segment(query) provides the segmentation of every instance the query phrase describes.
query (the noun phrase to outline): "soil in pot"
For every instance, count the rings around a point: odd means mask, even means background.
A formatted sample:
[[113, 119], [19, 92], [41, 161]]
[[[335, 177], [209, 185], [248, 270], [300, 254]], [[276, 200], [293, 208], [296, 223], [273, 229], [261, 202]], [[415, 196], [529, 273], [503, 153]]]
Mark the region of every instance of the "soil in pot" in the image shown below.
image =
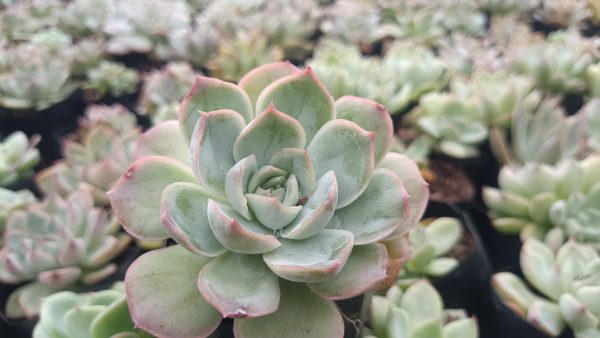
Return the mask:
[[430, 201], [444, 203], [462, 203], [470, 201], [475, 197], [475, 189], [472, 182], [466, 174], [455, 164], [449, 161], [441, 160], [432, 160], [428, 168], [423, 171], [423, 176], [429, 184], [430, 194]]

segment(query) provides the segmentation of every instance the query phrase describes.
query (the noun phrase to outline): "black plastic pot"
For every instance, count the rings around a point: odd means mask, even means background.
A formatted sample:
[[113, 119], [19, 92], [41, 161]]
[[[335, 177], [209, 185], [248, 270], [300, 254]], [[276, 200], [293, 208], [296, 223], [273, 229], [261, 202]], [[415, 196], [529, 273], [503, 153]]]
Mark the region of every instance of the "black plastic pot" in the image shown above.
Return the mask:
[[[37, 322], [37, 318], [30, 319], [10, 320], [6, 318], [4, 311], [6, 304], [8, 298], [13, 291], [23, 284], [19, 285], [8, 285], [0, 284], [0, 338], [30, 338], [34, 327]], [[77, 292], [93, 292], [108, 289], [117, 281], [123, 280], [128, 267], [142, 252], [135, 243], [129, 247], [114, 261], [118, 267], [116, 272], [102, 281], [94, 285], [82, 287]]]

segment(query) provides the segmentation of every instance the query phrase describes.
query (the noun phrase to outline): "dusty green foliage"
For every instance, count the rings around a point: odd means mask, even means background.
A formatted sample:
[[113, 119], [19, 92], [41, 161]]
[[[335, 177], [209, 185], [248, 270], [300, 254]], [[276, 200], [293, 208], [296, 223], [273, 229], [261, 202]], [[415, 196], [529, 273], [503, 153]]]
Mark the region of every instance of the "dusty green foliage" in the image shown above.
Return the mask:
[[135, 153], [135, 148], [140, 132], [136, 125], [135, 117], [125, 108], [119, 105], [108, 106], [92, 105], [87, 108], [86, 118], [81, 121], [81, 126], [75, 138], [65, 140], [63, 144], [64, 159], [43, 170], [36, 175], [36, 182], [40, 190], [46, 194], [57, 194], [65, 196], [78, 189], [82, 185], [91, 191], [97, 205], [108, 205], [106, 193], [127, 168], [134, 159]]
[[173, 62], [167, 64], [159, 70], [154, 71], [145, 75], [138, 104], [142, 114], [149, 115], [155, 123], [177, 118], [177, 114], [181, 100], [185, 97], [193, 83], [194, 77], [201, 74], [195, 72], [192, 68], [190, 64], [183, 62]]
[[425, 337], [430, 338], [475, 338], [479, 337], [477, 322], [474, 317], [468, 317], [466, 311], [461, 309], [445, 309], [441, 296], [430, 284], [427, 280], [421, 280], [404, 290], [397, 285], [393, 285], [387, 292], [385, 296], [374, 295], [371, 300], [371, 306], [369, 314], [369, 327], [364, 330], [363, 337], [368, 338]]
[[521, 317], [551, 337], [558, 337], [566, 326], [573, 330], [576, 338], [587, 338], [600, 336], [600, 290], [598, 286], [600, 282], [600, 257], [596, 249], [591, 246], [570, 241], [566, 243], [557, 250], [551, 248], [534, 239], [530, 239], [525, 242], [521, 251], [520, 260], [521, 268], [528, 282], [537, 292], [532, 292], [522, 279], [509, 272], [496, 273], [492, 278], [492, 285], [496, 293], [508, 307]]
[[538, 7], [543, 0], [476, 0], [479, 4], [480, 8], [493, 14], [498, 15], [514, 14], [521, 15], [527, 14]]
[[64, 31], [73, 36], [83, 37], [88, 36], [96, 36], [100, 34], [115, 4], [115, 0], [76, 0], [68, 3], [62, 10], [59, 15], [59, 19], [58, 26]]
[[284, 55], [282, 50], [276, 45], [270, 44], [267, 37], [254, 33], [241, 32], [237, 36], [230, 39], [224, 39], [220, 41], [217, 52], [205, 65], [211, 76], [221, 78], [228, 81], [238, 81], [249, 71], [261, 65], [282, 60]]
[[11, 318], [34, 317], [38, 314], [41, 298], [57, 291], [83, 284], [93, 284], [103, 279], [116, 271], [116, 265], [109, 262], [128, 246], [131, 237], [124, 235], [112, 235], [115, 224], [108, 219], [104, 210], [93, 207], [93, 201], [90, 193], [83, 189], [69, 195], [66, 199], [53, 195], [40, 202], [28, 205], [25, 209], [11, 212], [5, 227], [4, 239], [6, 244], [0, 251], [0, 281], [9, 284], [28, 283], [18, 288], [10, 295], [6, 305], [6, 315]]
[[108, 40], [106, 46], [108, 52], [112, 54], [145, 53], [153, 53], [157, 58], [166, 59], [172, 56], [172, 51], [168, 38], [169, 34], [182, 28], [189, 26], [191, 19], [191, 14], [188, 4], [182, 0], [163, 1], [159, 0], [120, 0], [114, 2], [110, 9], [103, 28], [104, 33], [108, 35]]
[[0, 186], [8, 186], [16, 182], [20, 179], [30, 177], [33, 173], [33, 168], [39, 163], [40, 157], [39, 151], [35, 147], [40, 140], [39, 134], [29, 139], [22, 131], [16, 131], [5, 138], [0, 144]]
[[95, 96], [100, 97], [106, 95], [117, 97], [129, 94], [135, 91], [139, 79], [137, 71], [135, 69], [127, 68], [119, 63], [103, 60], [95, 67], [88, 70], [86, 82], [83, 88], [93, 92]]
[[571, 94], [584, 94], [589, 90], [586, 80], [588, 68], [599, 60], [597, 42], [581, 36], [576, 30], [552, 32], [547, 39], [537, 35], [530, 35], [514, 41], [510, 46], [507, 57], [513, 70], [521, 74], [532, 77], [536, 82], [537, 87], [550, 93], [562, 95]]
[[553, 248], [557, 248], [566, 240], [570, 238], [580, 242], [591, 243], [600, 247], [600, 229], [597, 223], [600, 211], [600, 155], [591, 155], [582, 160], [568, 159], [553, 165], [538, 163], [526, 163], [523, 167], [511, 166], [502, 167], [499, 177], [499, 188], [483, 188], [483, 198], [490, 211], [493, 225], [500, 231], [508, 233], [520, 233], [523, 239], [531, 237], [543, 240]]
[[473, 97], [467, 98], [461, 98], [451, 93], [429, 93], [422, 97], [417, 107], [411, 111], [407, 117], [408, 121], [431, 139], [434, 148], [452, 157], [463, 158], [475, 157], [479, 154], [478, 146], [488, 138], [488, 129], [483, 112]]
[[57, 19], [57, 15], [60, 11], [61, 3], [57, 0], [48, 0], [46, 1], [17, 1], [4, 9], [0, 16], [0, 27], [1, 35], [13, 41], [25, 40], [29, 39], [31, 35], [45, 28], [55, 26]]
[[57, 292], [45, 298], [42, 303], [39, 320], [33, 331], [33, 338], [102, 338], [106, 337], [151, 338], [149, 334], [135, 328], [130, 316], [123, 283], [116, 282], [111, 289], [88, 293], [76, 293], [68, 291]]
[[335, 98], [347, 95], [355, 95], [369, 98], [386, 106], [392, 114], [396, 114], [428, 92], [437, 91], [445, 87], [448, 83], [449, 75], [445, 66], [428, 48], [418, 45], [398, 42], [392, 45], [383, 58], [362, 56], [358, 48], [333, 41], [324, 41], [319, 45], [312, 60], [308, 63], [323, 80]]
[[[11, 211], [22, 209], [31, 203], [35, 201], [35, 197], [32, 192], [28, 190], [24, 190], [14, 191], [2, 188], [0, 188], [0, 234], [4, 234], [4, 226], [9, 215]], [[3, 239], [0, 239], [0, 247], [3, 242]]]
[[442, 217], [434, 220], [429, 223], [422, 222], [409, 232], [408, 242], [412, 250], [401, 270], [399, 276], [399, 285], [406, 286], [410, 285], [424, 277], [442, 277], [449, 273], [458, 266], [459, 262], [455, 257], [445, 257], [461, 239], [463, 231], [462, 225], [458, 219], [447, 217]]
[[381, 10], [376, 5], [375, 1], [353, 0], [343, 0], [334, 2], [323, 9], [324, 14], [320, 24], [320, 29], [327, 38], [331, 38], [354, 44], [361, 44], [366, 46], [380, 38], [380, 22], [382, 18]]

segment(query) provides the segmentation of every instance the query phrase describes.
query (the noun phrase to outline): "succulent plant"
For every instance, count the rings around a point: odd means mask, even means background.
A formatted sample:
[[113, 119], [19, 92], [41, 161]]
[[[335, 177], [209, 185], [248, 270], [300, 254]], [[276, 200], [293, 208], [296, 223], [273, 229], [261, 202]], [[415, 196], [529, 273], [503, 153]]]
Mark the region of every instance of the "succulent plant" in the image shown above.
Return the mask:
[[186, 26], [182, 26], [170, 32], [168, 38], [171, 47], [176, 57], [182, 59], [199, 66], [203, 66], [216, 52], [222, 33], [211, 24], [203, 13], [199, 13], [194, 18], [191, 25]]
[[278, 46], [270, 44], [267, 38], [254, 32], [238, 32], [234, 39], [224, 39], [220, 41], [217, 53], [205, 65], [211, 76], [217, 77], [229, 81], [238, 81], [248, 72], [258, 66], [282, 60], [283, 58], [283, 52]]
[[233, 38], [241, 31], [253, 32], [268, 39], [269, 44], [276, 46], [282, 49], [286, 58], [303, 58], [312, 47], [312, 43], [308, 40], [317, 31], [321, 14], [321, 10], [316, 0], [282, 0], [278, 1], [262, 0], [247, 1], [243, 0], [224, 0], [210, 2], [202, 12], [208, 23], [218, 31], [223, 37]]
[[159, 70], [154, 71], [145, 75], [138, 104], [141, 113], [145, 115], [149, 115], [155, 123], [171, 119], [177, 119], [177, 114], [180, 102], [185, 96], [193, 84], [193, 79], [197, 75], [189, 63], [181, 62], [172, 62], [167, 64]]
[[46, 194], [54, 193], [65, 196], [78, 189], [80, 185], [85, 185], [91, 192], [97, 205], [108, 205], [106, 193], [134, 160], [136, 143], [140, 132], [136, 125], [135, 117], [126, 109], [118, 104], [111, 107], [105, 106], [91, 106], [87, 111], [87, 119], [82, 121], [82, 127], [78, 139], [68, 139], [64, 141], [63, 146], [64, 159], [38, 173], [36, 177], [36, 182], [40, 190]]
[[115, 2], [115, 6], [111, 6], [109, 13], [103, 28], [104, 32], [110, 37], [105, 45], [109, 53], [118, 55], [132, 53], [151, 53], [161, 59], [169, 58], [173, 53], [168, 37], [170, 33], [177, 30], [190, 25], [191, 18], [188, 4], [182, 0], [163, 1], [157, 0], [120, 0]]
[[[500, 49], [490, 45], [489, 41], [471, 37], [463, 34], [454, 34], [438, 41], [437, 46], [439, 57], [447, 66], [454, 77], [461, 76], [468, 79], [472, 74], [478, 70], [493, 72], [497, 71], [505, 67], [506, 59]], [[513, 30], [515, 26], [510, 26]]]
[[509, 13], [519, 14], [523, 14], [527, 12], [530, 12], [539, 6], [542, 0], [477, 0], [481, 8], [485, 11], [489, 12], [493, 15], [505, 15]]
[[9, 296], [6, 306], [6, 314], [8, 318], [32, 317], [38, 314], [41, 298], [58, 291], [98, 282], [116, 271], [116, 265], [109, 262], [121, 252], [130, 242], [130, 237], [126, 235], [111, 235], [116, 224], [107, 219], [106, 214], [102, 209], [94, 208], [91, 194], [82, 189], [70, 195], [66, 200], [54, 194], [41, 202], [28, 205], [26, 209], [12, 212], [5, 227], [4, 238], [5, 245], [0, 251], [0, 282], [8, 284], [28, 283], [18, 288]]
[[588, 102], [583, 108], [581, 112], [585, 116], [586, 120], [585, 124], [587, 131], [587, 147], [591, 150], [596, 151], [600, 151], [600, 98], [595, 98]]
[[370, 326], [363, 335], [364, 338], [386, 338], [409, 337], [446, 338], [476, 338], [479, 336], [476, 318], [468, 318], [466, 311], [459, 309], [444, 309], [443, 299], [427, 280], [420, 280], [404, 291], [397, 285], [392, 286], [387, 292], [385, 296], [373, 295], [370, 312]]
[[84, 88], [93, 92], [95, 97], [96, 96], [100, 97], [108, 94], [114, 97], [122, 96], [134, 92], [139, 79], [138, 75], [135, 69], [127, 68], [119, 63], [103, 60], [98, 65], [98, 66], [88, 70], [86, 82]]
[[334, 38], [352, 44], [362, 44], [367, 45], [373, 42], [379, 38], [380, 30], [380, 22], [382, 18], [381, 10], [372, 2], [361, 0], [343, 0], [335, 2], [324, 9], [324, 15], [320, 24], [320, 29], [327, 38]]
[[417, 101], [425, 93], [442, 89], [448, 84], [448, 73], [444, 64], [427, 48], [409, 43], [396, 43], [391, 46], [383, 59], [362, 56], [358, 48], [354, 46], [349, 46], [333, 41], [325, 41], [320, 44], [315, 51], [315, 55], [309, 64], [323, 80], [336, 98], [346, 95], [356, 95], [368, 98], [384, 105], [389, 109], [391, 114], [396, 114], [413, 102]]
[[0, 186], [8, 186], [15, 183], [20, 179], [30, 177], [33, 173], [33, 169], [38, 163], [40, 159], [39, 151], [35, 147], [40, 140], [39, 135], [35, 135], [30, 140], [22, 131], [16, 131], [5, 138], [0, 144]]
[[151, 338], [152, 336], [134, 327], [126, 301], [124, 286], [123, 282], [116, 282], [111, 289], [95, 292], [78, 294], [70, 291], [63, 291], [50, 295], [43, 300], [40, 313], [40, 318], [33, 331], [33, 338], [89, 338], [112, 337], [143, 338]]
[[587, 84], [590, 89], [590, 96], [593, 97], [600, 97], [600, 62], [589, 67], [588, 68], [586, 76], [587, 82]]
[[590, 338], [600, 336], [600, 308], [598, 303], [600, 299], [600, 257], [597, 251], [591, 246], [570, 241], [564, 244], [556, 253], [549, 247], [533, 239], [529, 239], [523, 245], [520, 256], [520, 265], [529, 285], [533, 286], [538, 292], [531, 292], [525, 282], [515, 275], [509, 272], [502, 272], [495, 274], [492, 278], [492, 284], [496, 293], [500, 298], [511, 310], [537, 328], [553, 338], [559, 336], [566, 326], [570, 327], [574, 332], [576, 338]]
[[588, 91], [586, 80], [587, 67], [598, 61], [598, 49], [597, 42], [583, 37], [575, 30], [561, 31], [551, 33], [546, 40], [540, 36], [534, 35], [527, 39], [521, 39], [514, 42], [509, 48], [507, 57], [514, 71], [530, 76], [536, 81], [536, 87], [553, 94], [582, 94]]
[[521, 233], [522, 239], [531, 237], [544, 240], [553, 247], [556, 248], [569, 238], [582, 242], [592, 243], [600, 247], [600, 228], [596, 225], [600, 212], [600, 176], [600, 155], [591, 155], [580, 161], [572, 159], [563, 161], [555, 165], [536, 163], [528, 163], [521, 167], [513, 166], [503, 166], [498, 178], [499, 188], [484, 187], [483, 198], [490, 211], [493, 225], [500, 231], [508, 233]]
[[33, 108], [37, 110], [44, 109], [67, 98], [78, 87], [70, 78], [71, 67], [69, 59], [64, 59], [59, 55], [51, 55], [43, 50], [37, 49], [33, 43], [24, 43], [16, 46], [0, 50], [2, 62], [0, 66], [0, 106], [12, 109], [26, 109]]
[[408, 121], [431, 139], [434, 148], [450, 156], [461, 158], [473, 157], [479, 155], [478, 146], [486, 140], [488, 135], [488, 129], [484, 119], [484, 115], [474, 98], [462, 99], [451, 93], [428, 93], [422, 97], [417, 107], [411, 111], [407, 117]]
[[589, 153], [588, 138], [589, 133], [594, 131], [594, 124], [590, 124], [590, 128], [586, 127], [588, 116], [593, 117], [592, 109], [584, 109], [572, 116], [566, 116], [558, 98], [544, 98], [538, 105], [532, 105], [527, 102], [519, 102], [513, 111], [511, 122], [510, 144], [502, 130], [492, 130], [490, 141], [495, 155], [501, 163], [519, 166], [529, 162], [537, 163], [554, 164], [567, 159], [581, 159]]
[[114, 0], [76, 0], [68, 3], [62, 10], [59, 17], [59, 27], [66, 32], [73, 36], [96, 36], [101, 33], [110, 11], [115, 5]]
[[33, 0], [29, 1], [20, 1], [4, 8], [0, 17], [0, 27], [1, 35], [13, 41], [27, 40], [33, 34], [46, 28], [55, 26], [60, 8], [60, 2], [57, 0]]
[[461, 238], [463, 229], [459, 220], [451, 217], [441, 217], [432, 221], [428, 224], [422, 222], [410, 231], [408, 241], [413, 250], [403, 266], [399, 276], [399, 285], [410, 285], [417, 281], [423, 277], [443, 277], [457, 267], [459, 262], [456, 258], [450, 257], [443, 257], [451, 251]]
[[[21, 209], [25, 207], [29, 204], [35, 201], [35, 197], [31, 191], [25, 189], [17, 191], [13, 191], [8, 189], [0, 188], [0, 233], [4, 233], [4, 226], [8, 217], [11, 211]], [[2, 239], [0, 239], [0, 248], [2, 245]]]
[[113, 210], [128, 232], [139, 238], [158, 240], [171, 237], [179, 244], [144, 254], [131, 265], [125, 278], [128, 300], [135, 325], [153, 335], [186, 337], [207, 335], [215, 329], [223, 317], [235, 318], [234, 331], [239, 336], [277, 337], [303, 335], [311, 331], [327, 337], [342, 337], [344, 321], [332, 300], [352, 297], [391, 281], [397, 275], [402, 258], [396, 250], [398, 243], [394, 238], [409, 230], [419, 219], [427, 202], [428, 190], [416, 165], [405, 156], [388, 152], [392, 137], [392, 121], [383, 107], [369, 100], [355, 97], [343, 97], [335, 102], [311, 69], [299, 70], [288, 62], [263, 65], [249, 73], [237, 85], [212, 78], [199, 77], [181, 106], [179, 121], [168, 121], [157, 125], [142, 136], [137, 159], [109, 193]]
[[593, 11], [589, 4], [589, 0], [541, 0], [541, 6], [534, 11], [533, 17], [540, 21], [550, 25], [566, 27], [574, 27], [581, 26], [585, 20], [591, 18], [593, 15]]
[[475, 71], [469, 79], [465, 80], [458, 77], [454, 78], [451, 84], [451, 92], [463, 99], [474, 99], [482, 112], [485, 121], [487, 125], [497, 125], [503, 127], [507, 127], [510, 123], [513, 112], [518, 104], [522, 105], [524, 109], [534, 106], [540, 101], [540, 94], [534, 91], [534, 84], [532, 80], [526, 77], [502, 72], [497, 72]]

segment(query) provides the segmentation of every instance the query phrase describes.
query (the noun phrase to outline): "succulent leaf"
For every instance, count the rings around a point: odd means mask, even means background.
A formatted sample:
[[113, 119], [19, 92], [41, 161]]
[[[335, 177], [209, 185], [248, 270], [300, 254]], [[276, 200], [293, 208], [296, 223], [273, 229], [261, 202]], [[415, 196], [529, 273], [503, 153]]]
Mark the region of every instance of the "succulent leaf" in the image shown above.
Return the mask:
[[239, 81], [239, 85], [248, 95], [251, 101], [252, 107], [256, 107], [256, 102], [261, 92], [271, 83], [281, 78], [295, 73], [299, 71], [296, 67], [289, 62], [277, 62], [271, 63], [256, 68], [248, 73]]

